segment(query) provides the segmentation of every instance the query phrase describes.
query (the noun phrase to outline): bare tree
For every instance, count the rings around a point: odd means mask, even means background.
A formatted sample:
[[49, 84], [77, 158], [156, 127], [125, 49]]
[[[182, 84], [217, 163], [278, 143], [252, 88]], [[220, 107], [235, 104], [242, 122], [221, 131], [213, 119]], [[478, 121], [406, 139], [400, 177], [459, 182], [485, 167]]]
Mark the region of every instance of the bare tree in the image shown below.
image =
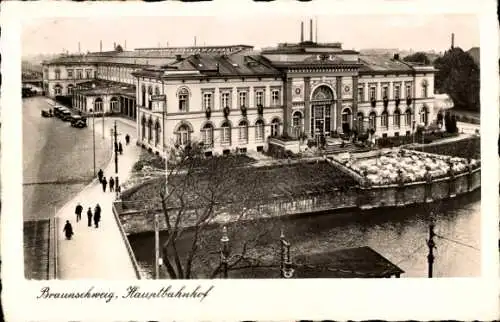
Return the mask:
[[[169, 164], [167, 176], [168, 184], [168, 194], [164, 189], [160, 192], [162, 209], [164, 215], [166, 240], [162, 246], [162, 251], [165, 270], [170, 279], [215, 278], [222, 272], [220, 240], [223, 225], [229, 225], [228, 236], [230, 243], [230, 255], [227, 259], [227, 270], [250, 268], [264, 266], [274, 260], [274, 249], [269, 247], [269, 230], [251, 229], [257, 223], [253, 220], [260, 217], [260, 204], [265, 196], [260, 184], [259, 176], [252, 174], [252, 170], [242, 166], [235, 156], [204, 158], [202, 148], [197, 144], [170, 154], [175, 156], [175, 164]], [[269, 225], [275, 225], [276, 221], [272, 220]]]

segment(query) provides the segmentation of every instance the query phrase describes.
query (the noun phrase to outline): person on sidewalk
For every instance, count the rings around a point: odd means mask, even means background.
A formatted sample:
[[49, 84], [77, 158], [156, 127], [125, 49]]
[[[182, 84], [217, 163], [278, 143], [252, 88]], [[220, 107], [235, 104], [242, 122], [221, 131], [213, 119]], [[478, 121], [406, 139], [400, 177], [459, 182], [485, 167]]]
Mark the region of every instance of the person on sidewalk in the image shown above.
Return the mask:
[[130, 137], [127, 133], [125, 137], [126, 145], [129, 145], [130, 141]]
[[79, 222], [81, 220], [81, 216], [83, 209], [83, 208], [80, 203], [78, 203], [75, 209], [76, 218], [76, 222]]
[[94, 211], [94, 218], [95, 228], [98, 228], [98, 226], [101, 216], [101, 209], [99, 205], [100, 204], [97, 204]]
[[109, 188], [110, 192], [113, 192], [114, 191], [114, 187], [115, 181], [113, 177], [111, 176], [109, 180]]
[[89, 207], [87, 212], [88, 222], [88, 227], [91, 227], [92, 225], [92, 212], [91, 207]]
[[123, 153], [123, 147], [121, 141], [118, 143], [118, 151], [121, 156]]
[[102, 181], [101, 182], [103, 188], [103, 192], [106, 192], [106, 188], [107, 182], [106, 177], [103, 177]]
[[70, 224], [69, 220], [67, 220], [65, 225], [63, 229], [63, 232], [65, 232], [66, 239], [69, 240], [71, 239], [73, 234], [74, 234], [73, 231], [72, 225]]
[[102, 169], [99, 169], [98, 174], [99, 182], [102, 183], [102, 181], [104, 174]]

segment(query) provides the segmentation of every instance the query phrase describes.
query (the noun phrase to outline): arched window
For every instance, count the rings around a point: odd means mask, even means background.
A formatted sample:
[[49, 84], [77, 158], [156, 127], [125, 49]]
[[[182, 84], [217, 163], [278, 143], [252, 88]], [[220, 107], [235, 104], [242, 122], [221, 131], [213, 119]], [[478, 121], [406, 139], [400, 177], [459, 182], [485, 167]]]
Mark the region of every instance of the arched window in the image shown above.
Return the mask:
[[256, 121], [255, 125], [255, 129], [256, 133], [255, 132], [256, 141], [263, 141], [264, 137], [264, 123], [262, 119], [260, 119]]
[[280, 124], [278, 119], [273, 119], [271, 123], [271, 136], [274, 137], [278, 136], [280, 132]]
[[144, 84], [143, 84], [141, 88], [141, 100], [142, 106], [146, 107], [146, 88]]
[[381, 115], [381, 127], [386, 128], [388, 127], [388, 114], [387, 110], [384, 110]]
[[59, 96], [57, 95], [62, 95], [62, 86], [58, 84], [57, 83], [54, 87], [54, 95]]
[[160, 90], [159, 86], [156, 86], [155, 89], [155, 95], [160, 95]]
[[231, 127], [228, 121], [227, 120], [222, 124], [221, 129], [221, 143], [226, 145], [230, 145], [231, 143]]
[[302, 113], [299, 111], [297, 111], [293, 113], [292, 120], [292, 129], [295, 137], [299, 137], [301, 135], [302, 131]]
[[395, 127], [398, 128], [400, 127], [401, 115], [400, 111], [397, 107], [393, 115], [393, 122]]
[[407, 111], [406, 109], [405, 116], [405, 125], [407, 126], [411, 126], [412, 117], [411, 112], [411, 111], [409, 108]]
[[99, 97], [95, 99], [94, 104], [94, 111], [97, 112], [103, 112], [103, 102], [101, 98]]
[[376, 114], [375, 112], [371, 112], [369, 115], [369, 125], [370, 129], [376, 130]]
[[119, 103], [117, 98], [116, 97], [112, 97], [110, 103], [112, 113], [113, 112], [118, 112], [119, 110]]
[[178, 94], [179, 104], [179, 111], [183, 112], [187, 112], [188, 110], [189, 97], [189, 93], [187, 89], [186, 88], [182, 88], [179, 92]]
[[160, 122], [157, 120], [156, 119], [155, 126], [155, 146], [158, 146], [160, 142], [160, 137], [161, 129]]
[[239, 139], [240, 143], [248, 143], [248, 124], [246, 120], [241, 120], [238, 126], [239, 128]]
[[176, 143], [181, 146], [184, 146], [189, 144], [190, 142], [190, 129], [188, 125], [186, 124], [181, 124], [178, 128], [176, 135]]
[[342, 117], [342, 129], [343, 133], [349, 133], [351, 129], [352, 113], [350, 108], [346, 108], [342, 110], [341, 119]]
[[69, 84], [67, 88], [68, 92], [68, 95], [73, 95], [74, 87], [74, 85], [73, 84]]
[[142, 134], [141, 139], [144, 140], [146, 136], [146, 119], [144, 115], [143, 114], [141, 121]]
[[151, 110], [152, 110], [152, 104], [151, 95], [153, 94], [153, 90], [152, 86], [149, 86], [148, 89], [148, 109]]
[[151, 116], [148, 120], [148, 142], [151, 142], [153, 136], [152, 134], [153, 126], [153, 122], [151, 118]]
[[421, 110], [420, 115], [420, 122], [426, 126], [428, 125], [428, 111], [426, 106], [424, 105]]
[[202, 141], [205, 147], [212, 147], [213, 145], [213, 133], [214, 129], [211, 123], [206, 123], [208, 124], [205, 124], [201, 131], [202, 137]]
[[360, 132], [360, 133], [364, 131], [364, 116], [362, 112], [358, 112], [357, 115], [357, 122], [358, 132]]

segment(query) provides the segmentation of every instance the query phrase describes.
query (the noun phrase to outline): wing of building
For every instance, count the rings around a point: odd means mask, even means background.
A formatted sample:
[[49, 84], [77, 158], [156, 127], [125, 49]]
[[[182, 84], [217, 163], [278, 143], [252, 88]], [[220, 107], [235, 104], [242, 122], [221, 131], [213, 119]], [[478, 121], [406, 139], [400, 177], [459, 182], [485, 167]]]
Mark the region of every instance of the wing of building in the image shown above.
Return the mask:
[[343, 49], [340, 43], [318, 43], [304, 40], [302, 35], [300, 43], [283, 44], [255, 53], [250, 45], [225, 46], [172, 48], [145, 48], [132, 51], [116, 51], [58, 58], [44, 64], [44, 89], [49, 96], [69, 95], [72, 99], [73, 107], [83, 112], [114, 113], [137, 120], [138, 144], [151, 151], [161, 153], [164, 147], [179, 146], [194, 143], [202, 143], [207, 153], [228, 153], [267, 149], [268, 137], [310, 138], [373, 130], [378, 137], [410, 135], [418, 124], [428, 125], [437, 118], [434, 102], [434, 67], [405, 63], [397, 56], [362, 55], [356, 51]]

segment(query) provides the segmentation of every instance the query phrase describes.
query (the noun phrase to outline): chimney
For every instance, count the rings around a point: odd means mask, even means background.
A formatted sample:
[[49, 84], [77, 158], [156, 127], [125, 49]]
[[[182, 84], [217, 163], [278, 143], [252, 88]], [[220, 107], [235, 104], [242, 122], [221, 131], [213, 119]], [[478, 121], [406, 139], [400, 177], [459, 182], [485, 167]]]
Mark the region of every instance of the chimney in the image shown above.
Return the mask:
[[399, 54], [400, 53], [395, 53], [394, 56], [394, 60], [399, 60], [400, 59]]
[[455, 48], [454, 47], [454, 33], [452, 33], [451, 36], [451, 49]]
[[313, 39], [313, 21], [314, 20], [310, 19], [310, 40], [312, 43]]
[[303, 43], [304, 41], [304, 22], [301, 22], [301, 33], [300, 42]]
[[100, 42], [100, 52], [102, 52], [102, 39]]

